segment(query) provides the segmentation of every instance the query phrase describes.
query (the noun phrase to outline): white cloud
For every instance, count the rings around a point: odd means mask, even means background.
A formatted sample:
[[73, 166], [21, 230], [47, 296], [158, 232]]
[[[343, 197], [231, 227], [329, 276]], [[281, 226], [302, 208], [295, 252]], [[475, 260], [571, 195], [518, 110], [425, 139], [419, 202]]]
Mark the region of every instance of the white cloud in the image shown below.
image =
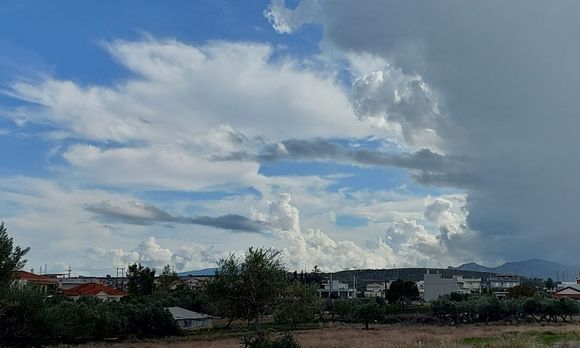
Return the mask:
[[[260, 216], [272, 224], [275, 229], [275, 235], [289, 242], [288, 246], [283, 249], [286, 261], [291, 269], [302, 269], [305, 264], [308, 269], [317, 264], [322, 270], [333, 271], [350, 268], [384, 268], [394, 265], [414, 267], [419, 266], [444, 266], [457, 263], [457, 255], [449, 246], [447, 239], [442, 238], [441, 227], [446, 227], [449, 209], [437, 214], [437, 218], [443, 225], [436, 225], [434, 230], [430, 230], [418, 221], [404, 218], [391, 224], [384, 239], [380, 237], [373, 241], [368, 241], [364, 247], [350, 240], [337, 240], [318, 229], [302, 229], [300, 225], [300, 212], [292, 203], [291, 195], [282, 192], [277, 201], [269, 202], [269, 212]], [[445, 197], [439, 199], [445, 202]], [[458, 196], [451, 199], [460, 199]]]
[[125, 185], [142, 185], [150, 187], [189, 190], [198, 190], [211, 187], [224, 186], [260, 186], [263, 177], [258, 174], [259, 164], [250, 162], [219, 162], [211, 161], [201, 155], [189, 152], [177, 146], [160, 146], [154, 145], [146, 147], [128, 147], [105, 149], [90, 145], [75, 145], [67, 149], [63, 155], [66, 160], [78, 170], [82, 177], [97, 180], [103, 183]]
[[273, 0], [269, 6], [264, 12], [264, 14], [276, 31], [280, 33], [291, 33], [303, 25], [309, 23], [314, 17], [314, 16], [319, 9], [319, 4], [317, 0], [301, 1], [295, 9], [291, 10], [286, 7], [284, 0]]
[[346, 92], [334, 76], [334, 72], [309, 68], [309, 64], [291, 57], [274, 57], [275, 49], [267, 44], [218, 42], [195, 46], [172, 40], [149, 39], [135, 42], [115, 41], [105, 46], [111, 55], [134, 75], [111, 86], [81, 85], [74, 82], [47, 77], [39, 81], [21, 80], [13, 83], [7, 94], [30, 103], [8, 113], [15, 121], [52, 124], [59, 129], [50, 135], [56, 139], [73, 138], [78, 144], [58, 148], [64, 158], [74, 169], [63, 172], [78, 180], [96, 181], [111, 185], [140, 185], [158, 188], [195, 190], [226, 186], [253, 186], [263, 190], [267, 181], [258, 172], [259, 164], [230, 161], [215, 162], [208, 159], [234, 151], [257, 149], [265, 141], [276, 141], [288, 138], [337, 137], [347, 138], [364, 136], [374, 132], [370, 125], [357, 120]]
[[118, 62], [136, 75], [113, 86], [82, 86], [73, 82], [47, 78], [39, 83], [16, 82], [9, 93], [14, 97], [37, 104], [40, 108], [28, 110], [28, 120], [56, 123], [68, 130], [72, 136], [95, 140], [124, 142], [139, 141], [188, 144], [220, 124], [226, 124], [247, 134], [265, 136], [273, 140], [289, 137], [351, 137], [365, 134], [367, 128], [354, 118], [346, 93], [335, 80], [331, 72], [318, 72], [307, 68], [299, 61], [292, 58], [273, 58], [274, 49], [270, 45], [249, 43], [216, 42], [201, 46], [192, 46], [173, 40], [154, 40], [136, 42], [116, 41], [106, 46]]
[[92, 264], [105, 265], [112, 267], [126, 267], [134, 262], [160, 270], [166, 265], [170, 265], [178, 271], [185, 271], [213, 267], [215, 267], [219, 260], [227, 256], [227, 252], [218, 253], [210, 246], [206, 246], [194, 243], [186, 244], [175, 250], [161, 246], [154, 237], [150, 237], [139, 242], [135, 249], [127, 251], [123, 249], [105, 249], [97, 247], [90, 248], [85, 251], [85, 255], [90, 259]]
[[381, 70], [375, 71], [358, 78], [354, 81], [352, 90], [354, 110], [358, 117], [364, 119], [368, 118], [374, 120], [376, 125], [387, 128], [392, 127], [390, 123], [394, 123], [400, 127], [405, 143], [417, 147], [431, 148], [438, 149], [441, 145], [442, 141], [437, 134], [436, 128], [443, 117], [439, 110], [439, 98], [430, 86], [424, 81], [420, 75], [408, 75], [403, 73], [401, 69], [387, 65]]

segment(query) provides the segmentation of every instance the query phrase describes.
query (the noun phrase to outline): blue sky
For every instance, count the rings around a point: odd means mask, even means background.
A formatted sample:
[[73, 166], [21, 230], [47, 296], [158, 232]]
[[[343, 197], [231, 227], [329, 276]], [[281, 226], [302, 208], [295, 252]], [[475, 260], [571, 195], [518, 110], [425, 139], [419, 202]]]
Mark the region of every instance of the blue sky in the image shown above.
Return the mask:
[[[70, 265], [78, 273], [103, 273], [136, 261], [160, 268], [168, 263], [181, 271], [214, 266], [221, 257], [254, 245], [280, 248], [290, 269], [317, 266], [325, 270], [386, 267], [393, 264], [412, 266], [446, 266], [468, 261], [497, 262], [537, 255], [533, 246], [546, 237], [539, 228], [562, 224], [562, 232], [576, 227], [557, 218], [532, 222], [529, 212], [547, 210], [538, 183], [547, 181], [569, 183], [555, 192], [567, 192], [572, 178], [553, 179], [576, 168], [556, 169], [550, 154], [573, 145], [565, 134], [534, 154], [526, 150], [543, 128], [565, 131], [536, 114], [552, 105], [565, 105], [558, 114], [568, 128], [575, 127], [567, 94], [529, 88], [497, 92], [507, 75], [525, 82], [530, 72], [545, 68], [555, 73], [542, 75], [547, 86], [566, 76], [541, 56], [511, 69], [502, 66], [528, 55], [533, 48], [519, 44], [533, 37], [543, 44], [552, 45], [545, 28], [531, 25], [511, 7], [504, 15], [532, 26], [507, 36], [510, 20], [485, 12], [498, 27], [492, 31], [462, 6], [453, 6], [456, 12], [434, 7], [443, 17], [432, 17], [420, 3], [399, 4], [310, 1], [205, 1], [58, 1], [4, 1], [0, 8], [0, 217], [18, 243], [31, 246], [30, 269], [47, 263], [50, 272], [60, 272]], [[479, 60], [488, 53], [472, 40], [486, 34], [489, 48], [504, 55], [484, 66]], [[553, 193], [562, 216], [572, 216], [563, 194]], [[546, 163], [546, 178], [527, 160], [535, 155]], [[556, 30], [567, 34], [575, 24], [564, 20]], [[569, 49], [562, 56], [563, 64], [574, 60], [576, 50]], [[526, 105], [526, 100], [538, 100], [540, 91], [546, 99], [543, 104]], [[548, 254], [554, 259], [562, 257], [555, 245]], [[545, 20], [563, 17], [557, 7]], [[575, 87], [575, 76], [565, 77], [567, 85]], [[466, 68], [474, 78], [465, 79]], [[497, 210], [506, 201], [509, 208]]]

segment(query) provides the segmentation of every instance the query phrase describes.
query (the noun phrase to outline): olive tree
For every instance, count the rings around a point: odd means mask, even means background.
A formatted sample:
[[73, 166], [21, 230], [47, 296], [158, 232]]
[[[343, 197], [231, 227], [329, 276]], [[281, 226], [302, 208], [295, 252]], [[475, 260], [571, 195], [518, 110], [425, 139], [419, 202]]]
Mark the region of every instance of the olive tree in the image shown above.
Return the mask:
[[256, 328], [259, 329], [263, 316], [268, 312], [272, 312], [282, 297], [288, 284], [286, 268], [280, 259], [280, 251], [273, 249], [249, 248], [242, 260], [232, 254], [227, 259], [221, 260], [214, 278], [206, 284], [205, 290], [210, 301], [213, 305], [215, 314], [229, 318], [229, 324], [235, 319], [243, 318], [256, 321]]

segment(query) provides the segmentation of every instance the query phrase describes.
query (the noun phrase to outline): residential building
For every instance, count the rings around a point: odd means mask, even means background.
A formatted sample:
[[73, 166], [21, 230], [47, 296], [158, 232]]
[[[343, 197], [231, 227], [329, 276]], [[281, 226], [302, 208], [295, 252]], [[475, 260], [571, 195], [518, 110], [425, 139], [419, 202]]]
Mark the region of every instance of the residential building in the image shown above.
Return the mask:
[[98, 283], [106, 285], [99, 278], [93, 277], [84, 277], [80, 276], [78, 277], [67, 277], [59, 278], [60, 288], [64, 290], [66, 290], [82, 285], [92, 283]]
[[356, 298], [356, 289], [349, 287], [348, 283], [343, 283], [337, 280], [332, 280], [332, 279], [322, 284], [322, 288], [318, 290], [321, 298], [336, 298], [345, 299]]
[[559, 290], [563, 289], [567, 287], [576, 288], [574, 289], [580, 290], [580, 274], [579, 274], [575, 282], [562, 282], [558, 284], [557, 285], [557, 290]]
[[78, 286], [63, 290], [64, 297], [65, 296], [73, 299], [77, 299], [83, 297], [93, 297], [98, 298], [104, 300], [108, 300], [119, 301], [122, 297], [127, 296], [127, 293], [110, 287], [99, 283], [87, 283]]
[[380, 283], [373, 283], [367, 284], [366, 289], [364, 293], [364, 297], [367, 298], [384, 298], [386, 294], [385, 293], [385, 289], [386, 291], [390, 287], [391, 281], [386, 281], [388, 282]]
[[552, 295], [553, 297], [558, 299], [563, 298], [567, 298], [576, 300], [580, 300], [580, 290], [576, 287], [566, 287], [555, 291]]
[[185, 277], [180, 277], [180, 280], [187, 286], [191, 288], [199, 288], [203, 287], [204, 284], [213, 278], [214, 277], [208, 276], [187, 276]]
[[41, 291], [45, 293], [51, 290], [55, 290], [59, 287], [59, 283], [57, 279], [52, 278], [42, 275], [35, 274], [31, 272], [21, 271], [15, 271], [14, 274], [14, 282], [17, 287], [21, 289], [27, 286], [35, 286], [41, 289]]
[[495, 275], [489, 279], [489, 289], [508, 289], [520, 285], [520, 279], [518, 275], [507, 274], [505, 275]]
[[481, 293], [481, 278], [466, 278], [462, 275], [456, 275], [452, 277], [455, 278], [457, 282], [458, 289], [457, 293], [468, 294], [477, 293]]
[[423, 283], [424, 290], [424, 301], [431, 301], [435, 300], [441, 296], [447, 294], [458, 291], [458, 281], [454, 278], [442, 278], [440, 274], [430, 274], [428, 273], [424, 275], [424, 285]]
[[418, 289], [420, 298], [424, 300], [424, 280], [420, 280], [415, 283]]
[[183, 329], [190, 330], [200, 329], [205, 328], [213, 328], [213, 318], [212, 316], [195, 312], [179, 307], [169, 307], [167, 308], [173, 317], [176, 321], [178, 326]]

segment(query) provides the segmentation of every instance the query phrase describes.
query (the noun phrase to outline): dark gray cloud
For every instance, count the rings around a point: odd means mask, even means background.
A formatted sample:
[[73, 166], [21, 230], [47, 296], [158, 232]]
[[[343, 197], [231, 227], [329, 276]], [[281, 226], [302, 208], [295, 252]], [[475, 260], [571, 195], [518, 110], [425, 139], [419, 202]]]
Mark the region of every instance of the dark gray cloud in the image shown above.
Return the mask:
[[390, 153], [364, 148], [357, 148], [348, 146], [322, 139], [303, 140], [295, 139], [289, 139], [278, 143], [268, 144], [263, 147], [258, 154], [250, 154], [246, 152], [234, 153], [227, 156], [213, 158], [217, 160], [249, 160], [263, 162], [272, 162], [282, 160], [309, 161], [327, 161], [340, 162], [368, 166], [393, 166], [430, 173], [438, 173], [442, 171], [459, 170], [462, 162], [459, 158], [452, 158], [424, 149], [411, 153]]
[[414, 1], [390, 2], [378, 0], [354, 1], [347, 0], [317, 1], [303, 0], [299, 11], [292, 13], [280, 13], [290, 27], [310, 23], [321, 24], [324, 34], [322, 46], [351, 53], [369, 54], [382, 57], [407, 74], [417, 74], [442, 97], [441, 113], [451, 122], [432, 125], [444, 142], [445, 154], [464, 159], [460, 169], [416, 172], [416, 179], [426, 184], [462, 187], [468, 190], [469, 226], [477, 232], [477, 237], [467, 241], [457, 241], [456, 247], [467, 249], [491, 262], [536, 257], [543, 257], [568, 263], [580, 263], [580, 257], [572, 246], [580, 243], [578, 212], [580, 159], [575, 153], [580, 146], [580, 119], [578, 115], [580, 86], [580, 47], [578, 43], [580, 2], [564, 0], [556, 2], [534, 1], [457, 1], [435, 2]]
[[146, 225], [161, 223], [170, 224], [192, 224], [205, 226], [233, 231], [239, 231], [261, 233], [266, 231], [268, 227], [267, 223], [262, 221], [254, 220], [244, 216], [236, 214], [228, 214], [214, 217], [206, 216], [185, 217], [172, 215], [150, 204], [136, 201], [105, 201], [99, 203], [86, 205], [85, 209], [93, 213], [97, 214], [99, 219], [109, 222], [116, 222], [133, 224]]

